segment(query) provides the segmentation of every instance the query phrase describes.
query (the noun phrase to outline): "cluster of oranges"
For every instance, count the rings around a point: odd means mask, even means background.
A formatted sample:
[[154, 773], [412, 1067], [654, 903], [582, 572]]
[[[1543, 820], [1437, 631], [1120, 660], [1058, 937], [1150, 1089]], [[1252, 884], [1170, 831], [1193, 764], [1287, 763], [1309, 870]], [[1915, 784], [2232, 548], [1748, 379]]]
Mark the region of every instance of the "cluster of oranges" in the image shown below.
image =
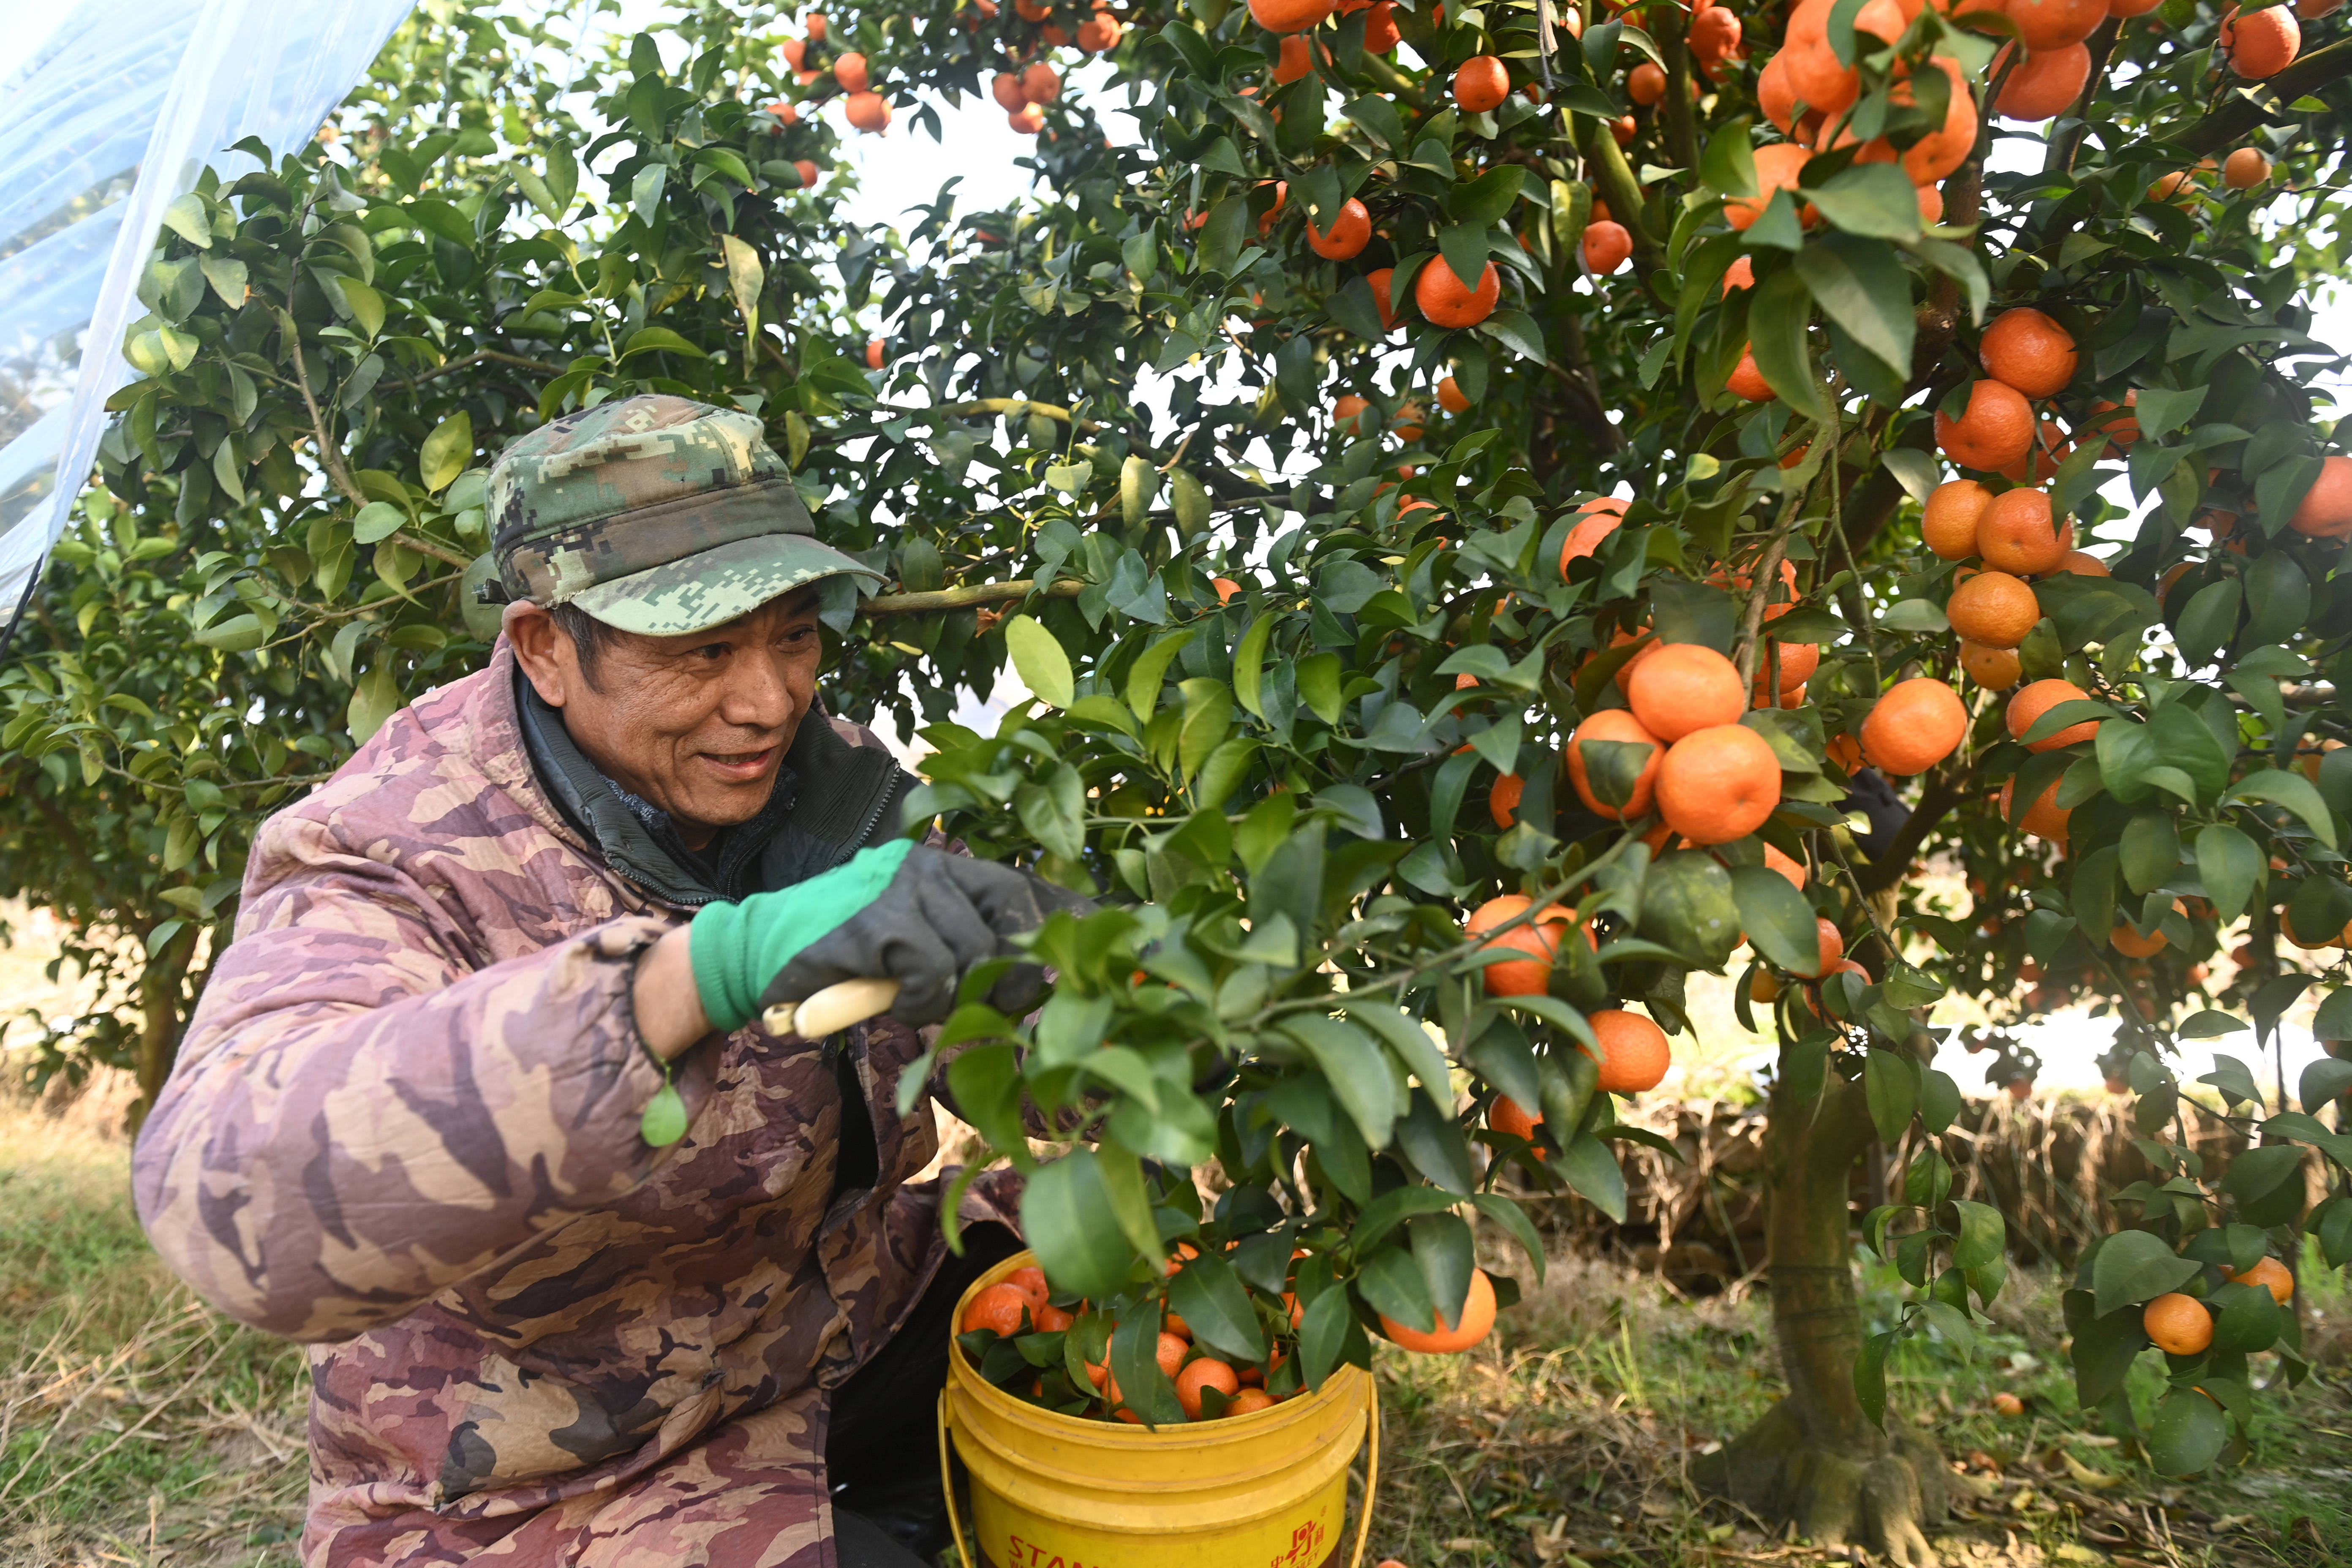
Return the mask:
[[[889, 125], [894, 111], [889, 101], [872, 88], [869, 63], [864, 54], [846, 50], [834, 56], [829, 73], [844, 99], [844, 116], [852, 126], [866, 133], [880, 133]], [[799, 84], [804, 88], [815, 84], [826, 72], [814, 64], [810, 50], [823, 48], [830, 30], [826, 16], [814, 12], [804, 20], [805, 38], [786, 38], [779, 48]], [[798, 121], [798, 109], [791, 104], [779, 104], [771, 108], [785, 126]], [[814, 184], [808, 170], [803, 170], [804, 184]]]
[[[1187, 1421], [1236, 1418], [1266, 1410], [1297, 1395], [1302, 1386], [1288, 1352], [1277, 1342], [1262, 1363], [1235, 1363], [1195, 1343], [1192, 1328], [1174, 1311], [1163, 1311], [1153, 1352], [1160, 1372], [1171, 1380]], [[1089, 1314], [1087, 1301], [1057, 1306], [1042, 1269], [1025, 1265], [973, 1295], [958, 1326], [959, 1335], [987, 1334], [989, 1342], [1072, 1331]], [[1438, 1311], [1432, 1330], [1419, 1331], [1381, 1315], [1383, 1332], [1402, 1348], [1426, 1353], [1459, 1353], [1483, 1342], [1494, 1327], [1498, 1302], [1491, 1278], [1475, 1268], [1457, 1323]], [[1093, 1395], [1087, 1414], [1095, 1417], [1141, 1425], [1143, 1418], [1128, 1405], [1109, 1364], [1119, 1331], [1108, 1335], [1103, 1362], [1082, 1362]], [[1034, 1402], [1045, 1398], [1043, 1376], [1031, 1375], [1025, 1393]], [[1294, 1332], [1305, 1315], [1294, 1296], [1284, 1296]], [[1181, 1242], [1170, 1273], [1198, 1250]]]
[[[1059, 100], [1063, 79], [1045, 58], [1027, 59], [1019, 71], [1001, 71], [992, 79], [992, 98], [1007, 111], [1010, 127], [1022, 134], [1035, 135], [1043, 129], [1045, 107]], [[1117, 47], [1124, 34], [1124, 26], [1109, 9], [1108, 0], [1097, 0], [1092, 14], [1071, 33], [1049, 20], [1050, 9], [1031, 0], [1016, 0], [1015, 12], [1023, 20], [1039, 24], [1038, 44], [1048, 49], [1075, 45], [1083, 54], [1099, 54]], [[993, 16], [996, 6], [988, 4], [984, 13]]]
[[[1513, 893], [1485, 901], [1468, 916], [1465, 931], [1474, 938], [1497, 932], [1481, 946], [1484, 950], [1524, 954], [1487, 964], [1481, 973], [1486, 993], [1498, 996], [1541, 994], [1548, 991], [1564, 936], [1576, 921], [1574, 910], [1558, 905], [1547, 906], [1523, 923], [1506, 925], [1528, 913], [1532, 900]], [[1606, 1092], [1638, 1093], [1655, 1088], [1672, 1063], [1666, 1035], [1652, 1020], [1624, 1009], [1605, 1009], [1591, 1013], [1587, 1019], [1600, 1047], [1596, 1088]], [[1496, 1102], [1507, 1110], [1489, 1112], [1489, 1126], [1529, 1138], [1541, 1119], [1519, 1110], [1506, 1098]], [[1598, 945], [1592, 931], [1586, 925], [1580, 931], [1589, 947]], [[1496, 1114], [1518, 1120], [1508, 1128], [1495, 1120]]]
[[[2210, 1347], [2215, 1332], [2214, 1318], [2205, 1301], [2183, 1292], [2168, 1292], [2147, 1302], [2143, 1310], [2142, 1326], [2152, 1344], [2168, 1354], [2185, 1358], [2200, 1356]], [[2266, 1256], [2242, 1273], [2225, 1264], [2219, 1269], [2226, 1280], [2268, 1289], [2275, 1303], [2283, 1307], [2290, 1304], [2295, 1286], [2292, 1273], [2278, 1259]]]

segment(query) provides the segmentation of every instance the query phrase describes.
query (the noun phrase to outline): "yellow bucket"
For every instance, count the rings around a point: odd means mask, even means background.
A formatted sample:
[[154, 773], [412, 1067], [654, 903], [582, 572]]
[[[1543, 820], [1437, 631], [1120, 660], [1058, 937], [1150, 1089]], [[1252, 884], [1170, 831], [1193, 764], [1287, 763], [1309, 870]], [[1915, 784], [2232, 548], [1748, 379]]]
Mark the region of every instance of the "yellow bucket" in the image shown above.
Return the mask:
[[[1346, 1519], [1349, 1465], [1370, 1436], [1364, 1500], [1349, 1563], [1361, 1568], [1378, 1479], [1379, 1424], [1375, 1385], [1362, 1369], [1343, 1366], [1318, 1391], [1246, 1415], [1160, 1429], [1080, 1419], [1023, 1402], [983, 1381], [961, 1351], [950, 1351], [949, 1380], [940, 1405], [940, 1456], [959, 1553], [966, 1567], [1033, 1568], [1316, 1568], [1337, 1560]], [[975, 1552], [968, 1548], [949, 1469], [950, 1441], [970, 1472]], [[960, 1324], [973, 1295], [1034, 1259], [1024, 1252], [975, 1281], [956, 1310]]]

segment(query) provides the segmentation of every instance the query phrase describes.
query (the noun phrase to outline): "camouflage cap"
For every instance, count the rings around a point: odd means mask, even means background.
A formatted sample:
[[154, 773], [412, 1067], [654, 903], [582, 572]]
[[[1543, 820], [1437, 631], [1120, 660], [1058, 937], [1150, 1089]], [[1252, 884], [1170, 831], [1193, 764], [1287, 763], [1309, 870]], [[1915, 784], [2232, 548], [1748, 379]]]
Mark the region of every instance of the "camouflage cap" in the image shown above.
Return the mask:
[[569, 603], [617, 629], [656, 635], [688, 634], [721, 625], [805, 584], [846, 574], [883, 574], [820, 542], [783, 463], [764, 441], [757, 417], [672, 395], [644, 395], [614, 401], [558, 419], [512, 442], [495, 462], [488, 484], [496, 588], [485, 583], [483, 595], [550, 605]]

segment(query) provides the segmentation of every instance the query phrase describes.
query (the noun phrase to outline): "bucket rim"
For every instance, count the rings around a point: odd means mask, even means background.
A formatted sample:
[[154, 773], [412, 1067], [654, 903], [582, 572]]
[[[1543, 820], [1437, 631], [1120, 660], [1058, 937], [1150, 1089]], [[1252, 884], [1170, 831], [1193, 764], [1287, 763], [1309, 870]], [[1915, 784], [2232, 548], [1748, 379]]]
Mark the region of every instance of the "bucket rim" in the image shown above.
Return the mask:
[[1266, 1409], [1241, 1415], [1160, 1427], [1086, 1419], [1022, 1400], [983, 1379], [953, 1339], [973, 1298], [1020, 1268], [1036, 1266], [1034, 1251], [1024, 1248], [978, 1277], [958, 1300], [950, 1326], [950, 1394], [970, 1396], [984, 1410], [1113, 1446], [1163, 1448], [1213, 1447], [1334, 1414], [1336, 1406], [1361, 1406], [1366, 1397], [1357, 1384], [1370, 1384], [1370, 1373], [1350, 1363], [1337, 1368], [1319, 1390], [1304, 1391]]

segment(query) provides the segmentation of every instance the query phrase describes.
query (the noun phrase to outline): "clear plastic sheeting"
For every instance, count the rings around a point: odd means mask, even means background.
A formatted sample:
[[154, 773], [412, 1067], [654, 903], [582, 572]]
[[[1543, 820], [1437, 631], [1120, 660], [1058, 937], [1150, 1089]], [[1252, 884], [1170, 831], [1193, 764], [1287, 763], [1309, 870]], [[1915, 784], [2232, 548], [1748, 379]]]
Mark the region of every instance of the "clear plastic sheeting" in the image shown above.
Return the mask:
[[121, 347], [125, 323], [144, 312], [134, 294], [164, 210], [209, 163], [228, 180], [257, 166], [248, 155], [225, 150], [249, 135], [281, 152], [299, 149], [349, 90], [413, 4], [405, 0], [81, 0], [56, 13], [10, 16], [18, 37], [0, 43], [0, 625], [12, 626], [92, 463], [109, 395], [131, 377]]

